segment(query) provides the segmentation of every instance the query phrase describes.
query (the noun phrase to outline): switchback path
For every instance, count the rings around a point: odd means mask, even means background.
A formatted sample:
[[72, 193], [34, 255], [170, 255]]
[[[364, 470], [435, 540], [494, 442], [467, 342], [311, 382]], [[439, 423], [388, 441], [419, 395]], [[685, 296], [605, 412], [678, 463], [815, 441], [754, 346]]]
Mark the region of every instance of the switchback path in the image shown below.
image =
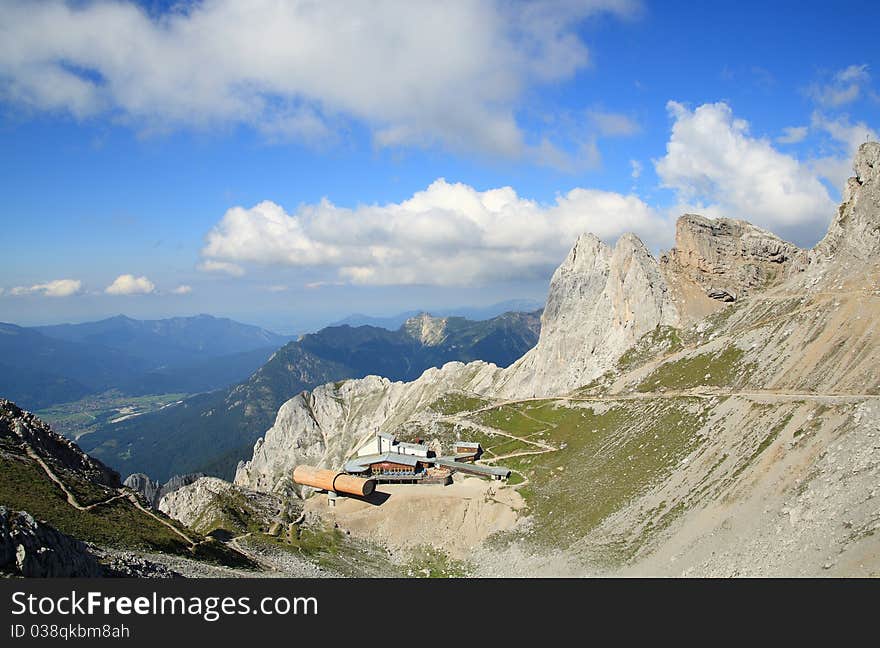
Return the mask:
[[47, 475], [64, 493], [68, 504], [78, 510], [87, 512], [97, 507], [102, 506], [119, 499], [126, 498], [137, 508], [169, 529], [188, 543], [190, 551], [194, 552], [200, 542], [195, 541], [172, 524], [146, 508], [141, 504], [136, 495], [123, 489], [117, 489], [116, 494], [104, 500], [86, 505], [82, 505], [76, 497], [43, 459], [28, 444], [23, 444], [24, 450], [29, 457], [39, 464]]

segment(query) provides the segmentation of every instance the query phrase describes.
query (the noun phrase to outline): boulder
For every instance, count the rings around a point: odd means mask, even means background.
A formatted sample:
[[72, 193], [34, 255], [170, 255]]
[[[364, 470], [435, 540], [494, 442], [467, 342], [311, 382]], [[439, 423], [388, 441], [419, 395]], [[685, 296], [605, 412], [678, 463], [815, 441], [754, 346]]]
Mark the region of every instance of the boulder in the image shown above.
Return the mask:
[[60, 577], [99, 577], [104, 574], [100, 565], [84, 543], [62, 533], [53, 527], [37, 520], [27, 512], [10, 510], [0, 505], [0, 569], [25, 577], [49, 578]]

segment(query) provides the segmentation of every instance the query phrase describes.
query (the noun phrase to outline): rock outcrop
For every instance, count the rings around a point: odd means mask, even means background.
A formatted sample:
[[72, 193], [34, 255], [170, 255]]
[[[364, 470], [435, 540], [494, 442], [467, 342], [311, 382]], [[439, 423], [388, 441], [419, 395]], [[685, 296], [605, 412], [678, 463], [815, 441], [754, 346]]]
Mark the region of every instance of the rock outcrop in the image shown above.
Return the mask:
[[99, 563], [89, 552], [85, 544], [60, 532], [50, 525], [36, 520], [29, 513], [21, 511], [12, 511], [0, 505], [0, 569], [19, 576], [41, 578], [64, 577], [99, 577], [103, 575], [103, 571]]
[[819, 262], [836, 256], [838, 261], [848, 258], [856, 263], [875, 260], [880, 251], [880, 142], [867, 142], [860, 146], [856, 155], [853, 166], [855, 175], [848, 179], [841, 204], [827, 234], [819, 244], [814, 248], [812, 256]]
[[504, 372], [495, 391], [504, 397], [548, 395], [566, 392], [588, 383], [612, 368], [621, 354], [643, 335], [661, 325], [676, 325], [679, 317], [657, 263], [642, 241], [632, 234], [624, 234], [612, 248], [590, 233], [580, 237], [566, 259], [552, 277], [546, 306], [542, 318], [541, 334], [536, 346]]
[[660, 267], [680, 307], [684, 320], [696, 320], [718, 309], [722, 304], [737, 301], [756, 291], [764, 290], [776, 285], [807, 265], [807, 253], [795, 245], [745, 221], [722, 218], [713, 220], [698, 215], [686, 214], [677, 220], [675, 247], [660, 257]]
[[180, 475], [176, 475], [171, 478], [163, 485], [154, 481], [147, 475], [143, 473], [135, 473], [129, 476], [124, 480], [123, 484], [141, 494], [144, 498], [153, 508], [157, 508], [160, 501], [164, 496], [196, 481], [201, 478], [206, 476], [203, 472]]
[[157, 495], [161, 486], [144, 473], [134, 473], [125, 478], [123, 485], [141, 494], [148, 504], [155, 506], [158, 502]]
[[158, 506], [160, 511], [201, 533], [210, 533], [221, 527], [225, 528], [236, 527], [242, 532], [247, 531], [249, 525], [268, 527], [270, 521], [277, 517], [281, 508], [281, 499], [269, 494], [260, 493], [234, 485], [224, 480], [212, 477], [204, 477], [173, 491], [162, 497]]
[[436, 346], [442, 343], [445, 339], [445, 334], [447, 318], [438, 317], [434, 317], [427, 313], [423, 313], [419, 315], [406, 320], [403, 326], [404, 331], [411, 337], [424, 346]]
[[90, 481], [114, 488], [121, 486], [119, 474], [99, 461], [84, 453], [76, 443], [56, 433], [44, 422], [32, 413], [23, 410], [8, 400], [0, 399], [0, 437], [6, 437], [24, 445], [44, 459], [51, 460], [61, 467], [78, 473]]

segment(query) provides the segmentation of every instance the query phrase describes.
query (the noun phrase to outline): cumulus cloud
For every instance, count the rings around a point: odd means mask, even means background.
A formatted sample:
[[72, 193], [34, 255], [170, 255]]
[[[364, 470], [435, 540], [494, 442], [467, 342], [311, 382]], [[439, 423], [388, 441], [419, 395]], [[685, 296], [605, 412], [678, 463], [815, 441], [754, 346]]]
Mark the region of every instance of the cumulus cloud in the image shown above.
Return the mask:
[[810, 86], [808, 93], [817, 103], [827, 107], [838, 107], [855, 101], [861, 94], [863, 86], [870, 80], [870, 76], [867, 63], [859, 65], [851, 65], [835, 73], [829, 82], [822, 84], [818, 83]]
[[173, 289], [171, 292], [176, 295], [184, 295], [192, 293], [192, 287], [188, 285], [182, 284]]
[[711, 213], [745, 219], [803, 243], [816, 240], [823, 232], [836, 207], [823, 184], [809, 166], [774, 149], [768, 140], [750, 136], [748, 122], [735, 117], [726, 103], [704, 104], [692, 111], [679, 103], [670, 100], [667, 107], [674, 122], [664, 157], [655, 161], [656, 170], [664, 186], [673, 189], [681, 202]]
[[777, 143], [788, 144], [794, 144], [803, 141], [807, 136], [809, 129], [806, 125], [799, 127], [784, 127], [782, 135], [778, 136], [775, 140]]
[[155, 286], [146, 276], [136, 277], [131, 274], [124, 274], [119, 276], [105, 289], [105, 293], [112, 295], [126, 295], [151, 294], [155, 292]]
[[66, 297], [78, 294], [82, 291], [82, 283], [80, 280], [68, 279], [60, 279], [30, 286], [20, 286], [10, 289], [9, 294], [13, 296], [34, 295], [39, 295], [47, 297]]
[[40, 110], [63, 111], [80, 118], [109, 114], [145, 130], [247, 123], [273, 137], [324, 140], [351, 118], [368, 125], [378, 146], [441, 144], [453, 148], [477, 149], [505, 155], [523, 154], [529, 148], [513, 113], [527, 88], [568, 79], [590, 63], [589, 51], [576, 32], [579, 24], [598, 13], [626, 18], [639, 12], [640, 0], [537, 1], [526, 3], [475, 1], [438, 3], [383, 0], [368, 3], [256, 0], [214, 0], [177, 5], [153, 17], [132, 1], [50, 0], [38, 3], [11, 0], [4, 2], [0, 44], [0, 91], [7, 102]]
[[249, 208], [232, 207], [208, 234], [202, 252], [206, 264], [256, 264], [328, 269], [345, 283], [382, 285], [405, 284], [459, 285], [482, 281], [545, 278], [560, 261], [579, 234], [589, 232], [611, 241], [627, 230], [637, 233], [650, 245], [665, 244], [671, 228], [664, 218], [635, 196], [576, 188], [546, 206], [521, 197], [510, 187], [479, 191], [470, 186], [439, 179], [404, 202], [344, 209], [326, 200], [290, 212], [268, 200]]

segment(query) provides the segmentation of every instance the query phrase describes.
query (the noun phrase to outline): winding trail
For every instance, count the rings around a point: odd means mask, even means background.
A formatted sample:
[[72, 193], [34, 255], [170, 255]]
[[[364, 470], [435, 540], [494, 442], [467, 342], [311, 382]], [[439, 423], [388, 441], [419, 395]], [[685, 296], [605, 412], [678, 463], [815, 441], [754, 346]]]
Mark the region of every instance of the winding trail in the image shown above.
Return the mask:
[[142, 505], [135, 494], [123, 489], [116, 489], [116, 494], [106, 499], [86, 505], [82, 505], [71, 490], [64, 483], [38, 453], [33, 450], [27, 443], [21, 444], [28, 456], [41, 466], [46, 474], [64, 493], [68, 504], [78, 510], [87, 512], [116, 500], [126, 498], [138, 509], [169, 529], [184, 540], [190, 545], [189, 550], [194, 553], [196, 549], [203, 541], [195, 541], [170, 522], [160, 517]]

